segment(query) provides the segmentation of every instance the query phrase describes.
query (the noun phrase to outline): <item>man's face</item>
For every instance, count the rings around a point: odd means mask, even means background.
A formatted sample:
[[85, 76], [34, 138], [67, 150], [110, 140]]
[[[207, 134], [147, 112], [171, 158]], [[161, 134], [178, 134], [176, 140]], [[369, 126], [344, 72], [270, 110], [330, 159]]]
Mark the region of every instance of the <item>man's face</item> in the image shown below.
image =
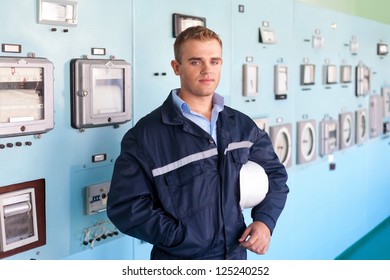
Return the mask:
[[171, 64], [176, 75], [180, 76], [181, 86], [181, 94], [185, 94], [200, 97], [209, 96], [213, 94], [219, 83], [222, 63], [222, 48], [216, 39], [205, 41], [194, 40], [190, 39], [184, 43], [181, 48], [181, 63], [175, 60]]

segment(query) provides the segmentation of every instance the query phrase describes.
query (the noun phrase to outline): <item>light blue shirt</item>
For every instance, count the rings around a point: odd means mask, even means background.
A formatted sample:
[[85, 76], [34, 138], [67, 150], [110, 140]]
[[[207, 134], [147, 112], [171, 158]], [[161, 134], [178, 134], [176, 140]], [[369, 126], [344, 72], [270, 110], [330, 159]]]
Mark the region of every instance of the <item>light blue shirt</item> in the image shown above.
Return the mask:
[[203, 116], [197, 113], [192, 111], [188, 104], [186, 103], [179, 97], [180, 89], [174, 89], [173, 92], [173, 100], [175, 104], [181, 111], [184, 116], [192, 121], [202, 128], [205, 131], [210, 134], [217, 144], [216, 122], [217, 123], [219, 112], [223, 111], [224, 105], [224, 98], [218, 94], [214, 93], [212, 98], [213, 108], [211, 114], [211, 120], [209, 120]]

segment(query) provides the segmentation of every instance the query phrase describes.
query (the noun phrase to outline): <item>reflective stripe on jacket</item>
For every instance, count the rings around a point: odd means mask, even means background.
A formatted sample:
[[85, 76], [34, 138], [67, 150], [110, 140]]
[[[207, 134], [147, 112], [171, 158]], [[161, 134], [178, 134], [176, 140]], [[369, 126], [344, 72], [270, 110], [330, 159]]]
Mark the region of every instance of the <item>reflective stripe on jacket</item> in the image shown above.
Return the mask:
[[158, 108], [143, 118], [124, 135], [121, 145], [121, 152], [115, 164], [108, 200], [107, 209], [108, 216], [121, 232], [148, 242], [160, 250], [178, 258], [197, 259], [210, 259], [215, 258], [230, 259], [239, 258], [243, 254], [237, 248], [238, 240], [246, 227], [239, 203], [239, 170], [249, 159], [263, 166], [269, 178], [269, 192], [263, 202], [252, 209], [252, 218], [257, 221], [263, 221], [273, 231], [277, 220], [284, 207], [288, 191], [286, 170], [277, 158], [268, 135], [257, 127], [250, 117], [226, 106], [219, 115], [217, 125], [218, 148], [210, 135], [191, 121], [184, 117], [174, 105], [170, 94], [165, 102]]

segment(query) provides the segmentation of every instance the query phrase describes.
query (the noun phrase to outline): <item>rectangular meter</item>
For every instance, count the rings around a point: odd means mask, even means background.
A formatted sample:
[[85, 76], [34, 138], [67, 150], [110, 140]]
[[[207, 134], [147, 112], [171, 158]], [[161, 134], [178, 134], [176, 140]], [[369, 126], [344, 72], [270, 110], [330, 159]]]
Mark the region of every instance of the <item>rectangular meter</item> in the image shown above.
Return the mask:
[[288, 88], [288, 69], [286, 65], [275, 65], [274, 68], [274, 87], [275, 99], [285, 99], [287, 98]]
[[0, 194], [0, 250], [3, 252], [11, 250], [33, 242], [38, 241], [38, 230], [34, 187], [2, 194]]
[[338, 120], [328, 119], [320, 122], [320, 155], [323, 156], [332, 154], [334, 152], [339, 149], [339, 143], [338, 139], [339, 137], [339, 133]]
[[301, 82], [299, 83], [303, 86], [310, 85], [314, 85], [315, 83], [315, 65], [313, 64], [302, 64], [300, 67]]
[[45, 58], [28, 58], [6, 57], [0, 57], [0, 137], [14, 136], [32, 134], [38, 134], [46, 132], [52, 129], [54, 125], [53, 114], [53, 94], [54, 81], [53, 68], [53, 64]]
[[71, 88], [72, 118], [71, 122], [73, 127], [79, 129], [111, 125], [116, 126], [131, 120], [131, 69], [129, 64], [123, 60], [95, 59], [73, 59], [71, 62]]
[[248, 64], [244, 64], [243, 67], [243, 96], [249, 97], [253, 97], [258, 95], [259, 91], [259, 67], [256, 65]]
[[365, 96], [369, 94], [370, 94], [370, 68], [363, 64], [359, 64], [356, 68], [356, 96]]

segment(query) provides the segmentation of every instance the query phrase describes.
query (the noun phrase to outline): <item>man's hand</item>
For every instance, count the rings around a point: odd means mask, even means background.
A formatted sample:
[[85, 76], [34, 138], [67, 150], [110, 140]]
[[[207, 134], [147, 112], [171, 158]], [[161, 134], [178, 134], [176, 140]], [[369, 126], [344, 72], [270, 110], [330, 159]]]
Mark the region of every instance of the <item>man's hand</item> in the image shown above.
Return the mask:
[[253, 252], [257, 254], [264, 254], [267, 252], [270, 242], [270, 236], [271, 234], [269, 229], [263, 222], [255, 221], [246, 228], [239, 240], [240, 244], [244, 247]]

